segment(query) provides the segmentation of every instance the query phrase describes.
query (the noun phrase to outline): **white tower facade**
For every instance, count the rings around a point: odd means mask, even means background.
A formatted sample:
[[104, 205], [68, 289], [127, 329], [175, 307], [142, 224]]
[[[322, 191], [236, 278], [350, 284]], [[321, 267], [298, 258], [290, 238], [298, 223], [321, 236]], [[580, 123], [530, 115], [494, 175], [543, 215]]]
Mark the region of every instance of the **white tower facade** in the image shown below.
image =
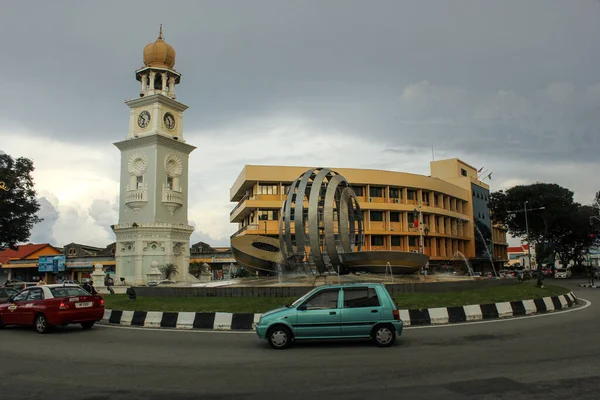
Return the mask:
[[175, 100], [175, 87], [180, 81], [181, 76], [174, 68], [176, 51], [162, 40], [162, 26], [159, 38], [144, 49], [144, 67], [136, 71], [136, 78], [141, 84], [140, 97], [126, 102], [130, 109], [129, 131], [125, 140], [115, 143], [121, 154], [119, 221], [113, 228], [116, 235], [116, 276], [125, 279], [128, 284], [145, 284], [153, 266], [172, 263], [177, 266], [178, 274], [170, 278], [182, 281], [195, 279], [188, 273], [189, 263], [190, 237], [194, 228], [188, 224], [188, 167], [189, 155], [196, 147], [186, 144], [183, 135], [183, 113], [188, 107]]

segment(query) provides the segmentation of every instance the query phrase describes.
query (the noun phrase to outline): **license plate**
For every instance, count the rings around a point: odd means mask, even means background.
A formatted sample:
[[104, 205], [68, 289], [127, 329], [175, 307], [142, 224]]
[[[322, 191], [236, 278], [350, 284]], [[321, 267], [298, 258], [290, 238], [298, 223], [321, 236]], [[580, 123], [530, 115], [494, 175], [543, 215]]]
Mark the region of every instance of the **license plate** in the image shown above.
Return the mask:
[[75, 306], [77, 308], [83, 308], [90, 307], [92, 306], [92, 302], [78, 302], [80, 303], [76, 303]]

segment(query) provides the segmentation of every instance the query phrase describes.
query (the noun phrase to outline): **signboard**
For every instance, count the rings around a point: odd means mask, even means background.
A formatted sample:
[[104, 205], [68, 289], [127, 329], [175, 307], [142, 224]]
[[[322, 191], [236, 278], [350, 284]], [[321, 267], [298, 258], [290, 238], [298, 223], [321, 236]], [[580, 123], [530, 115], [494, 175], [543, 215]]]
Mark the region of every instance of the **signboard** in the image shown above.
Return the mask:
[[40, 256], [38, 262], [38, 272], [51, 272], [56, 273], [65, 271], [65, 266], [66, 258], [63, 254], [58, 256]]

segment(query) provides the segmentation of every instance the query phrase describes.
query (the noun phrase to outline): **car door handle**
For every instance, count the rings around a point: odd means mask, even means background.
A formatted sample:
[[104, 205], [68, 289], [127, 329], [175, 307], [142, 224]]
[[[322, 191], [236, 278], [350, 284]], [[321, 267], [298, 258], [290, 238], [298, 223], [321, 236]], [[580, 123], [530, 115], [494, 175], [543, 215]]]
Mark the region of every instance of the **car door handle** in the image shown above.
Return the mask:
[[333, 311], [328, 314], [332, 315], [336, 315], [336, 313], [337, 312]]
[[374, 310], [376, 309], [370, 311], [373, 313], [378, 313], [378, 310]]

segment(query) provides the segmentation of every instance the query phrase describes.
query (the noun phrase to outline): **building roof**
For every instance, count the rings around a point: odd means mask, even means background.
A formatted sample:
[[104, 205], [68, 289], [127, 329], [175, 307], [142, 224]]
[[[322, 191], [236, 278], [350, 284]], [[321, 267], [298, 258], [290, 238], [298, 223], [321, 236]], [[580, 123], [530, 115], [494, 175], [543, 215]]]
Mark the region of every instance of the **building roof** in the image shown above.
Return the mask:
[[0, 259], [5, 258], [15, 260], [19, 260], [25, 258], [30, 255], [46, 247], [51, 245], [47, 243], [41, 244], [33, 244], [29, 244], [21, 245], [17, 246], [17, 250], [7, 249], [0, 252]]
[[523, 244], [519, 246], [510, 246], [507, 248], [507, 252], [510, 253], [523, 253], [528, 251], [529, 250], [529, 246], [527, 244]]

